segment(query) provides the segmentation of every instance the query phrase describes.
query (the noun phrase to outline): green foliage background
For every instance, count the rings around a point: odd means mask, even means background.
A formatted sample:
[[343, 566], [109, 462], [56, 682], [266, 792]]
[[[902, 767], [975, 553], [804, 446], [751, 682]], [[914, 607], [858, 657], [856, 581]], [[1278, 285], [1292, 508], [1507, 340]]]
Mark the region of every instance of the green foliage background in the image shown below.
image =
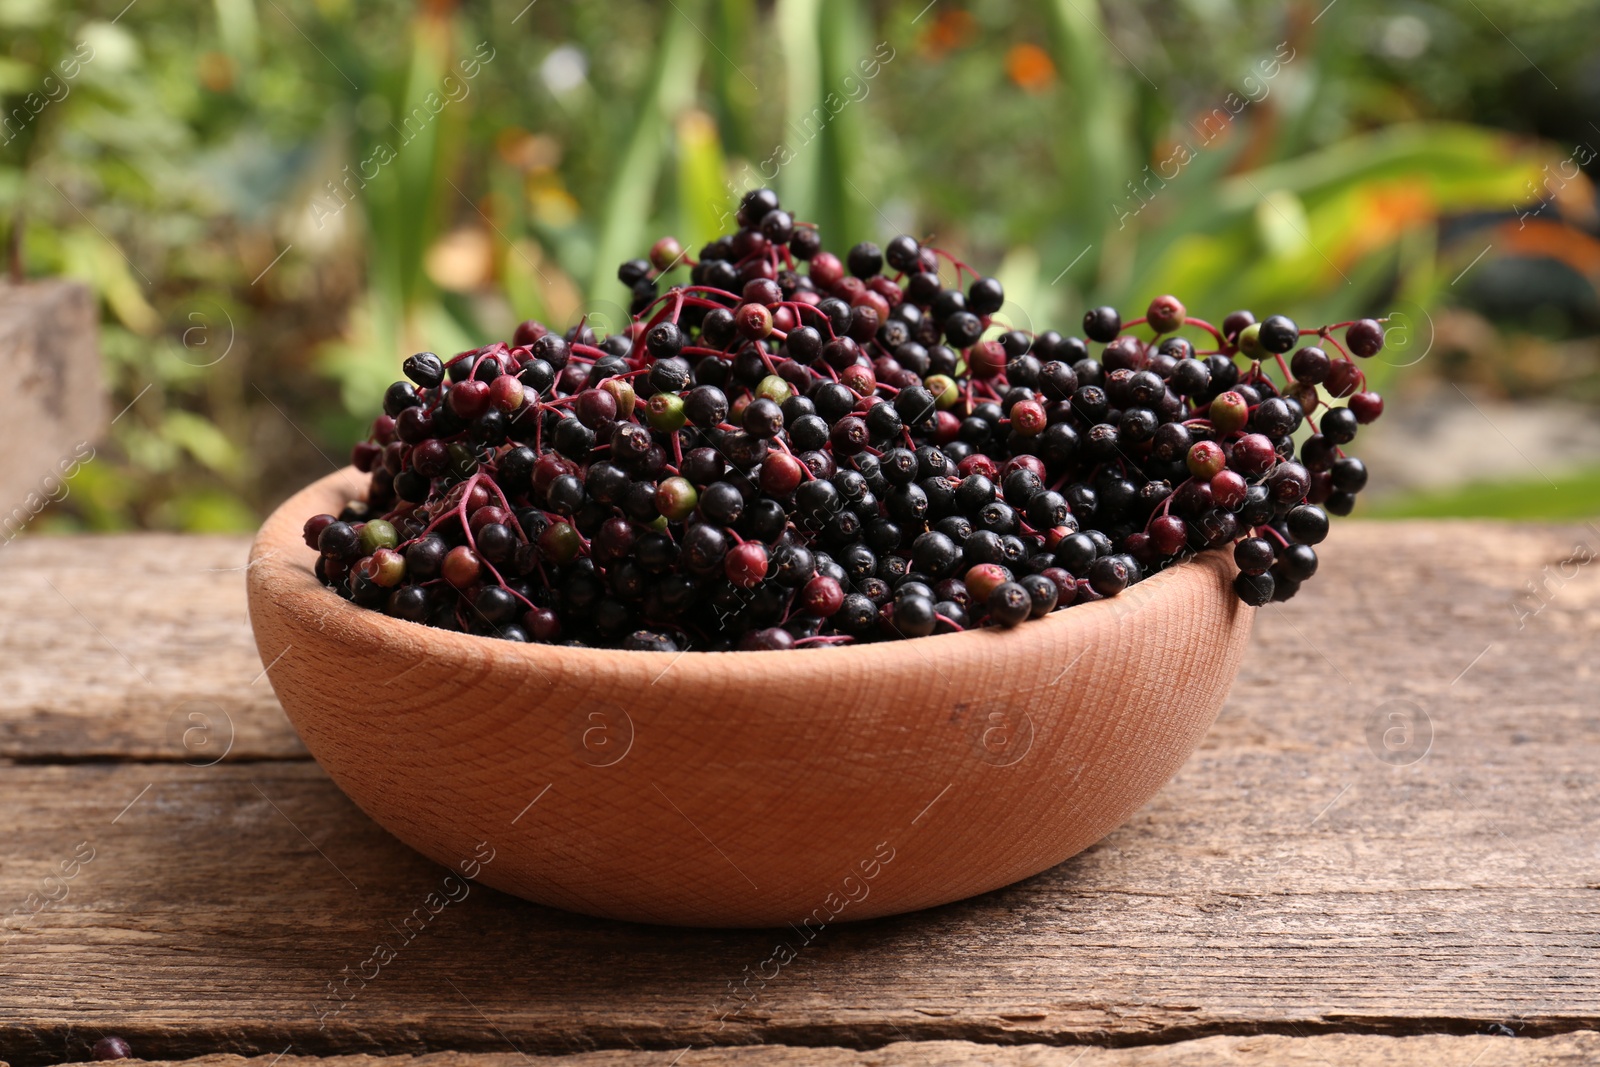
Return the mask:
[[[1002, 277], [1011, 299], [1004, 313], [1023, 326], [1070, 328], [1091, 301], [1138, 307], [1158, 292], [1175, 291], [1200, 315], [1248, 306], [1315, 322], [1394, 312], [1405, 325], [1377, 381], [1440, 373], [1507, 396], [1600, 395], [1594, 185], [1571, 162], [1580, 144], [1600, 145], [1600, 2], [1480, 0], [1465, 4], [1221, 0], [1103, 5], [1084, 0], [864, 3], [853, 0], [387, 3], [372, 0], [0, 1], [0, 91], [10, 122], [0, 136], [0, 220], [12, 279], [61, 274], [89, 281], [103, 302], [103, 349], [119, 420], [50, 522], [70, 528], [246, 529], [290, 489], [341, 459], [409, 350], [455, 351], [507, 333], [521, 317], [614, 324], [623, 312], [614, 266], [668, 231], [695, 246], [724, 228], [737, 193], [769, 176], [796, 215], [819, 223], [831, 248], [911, 231]], [[1600, 467], [1554, 497], [1542, 481], [1390, 503], [1389, 513], [1582, 515], [1600, 508]], [[1476, 314], [1526, 354], [1518, 362], [1445, 351], [1402, 370], [1425, 315]], [[1520, 303], [1518, 261], [1553, 262], [1563, 281]], [[1536, 206], [1540, 248], [1498, 239]], [[1486, 242], [1500, 245], [1497, 273], [1472, 260]], [[1536, 372], [1560, 345], [1562, 377]], [[1469, 264], [1491, 284], [1453, 285]]]

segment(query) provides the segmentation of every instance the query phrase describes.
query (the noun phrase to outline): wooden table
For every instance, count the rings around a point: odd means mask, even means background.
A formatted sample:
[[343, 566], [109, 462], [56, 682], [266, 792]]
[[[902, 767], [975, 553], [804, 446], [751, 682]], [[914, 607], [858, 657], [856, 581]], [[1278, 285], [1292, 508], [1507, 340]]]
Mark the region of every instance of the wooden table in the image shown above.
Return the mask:
[[479, 887], [449, 905], [375, 973], [368, 959], [445, 875], [378, 829], [336, 790], [295, 738], [264, 678], [244, 615], [244, 538], [21, 539], [0, 550], [0, 908], [0, 1058], [18, 1067], [82, 1059], [98, 1036], [118, 1033], [149, 1059], [238, 1053], [290, 1067], [301, 1057], [436, 1053], [426, 1062], [508, 1067], [538, 1055], [566, 1064], [1311, 1064], [1519, 1065], [1600, 1063], [1600, 697], [1595, 694], [1600, 602], [1600, 527], [1339, 523], [1319, 577], [1292, 603], [1260, 612], [1249, 658], [1207, 743], [1170, 786], [1120, 831], [1065, 865], [999, 893], [907, 917], [829, 928], [772, 979], [751, 978], [783, 932], [679, 930], [620, 925], [550, 911]]

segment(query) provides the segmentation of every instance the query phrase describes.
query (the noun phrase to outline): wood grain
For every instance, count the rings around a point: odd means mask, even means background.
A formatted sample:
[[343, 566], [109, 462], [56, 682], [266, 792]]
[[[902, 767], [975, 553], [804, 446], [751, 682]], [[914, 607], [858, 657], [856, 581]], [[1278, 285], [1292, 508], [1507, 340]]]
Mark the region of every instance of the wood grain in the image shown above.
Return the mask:
[[231, 742], [230, 760], [308, 758], [262, 675], [246, 614], [244, 579], [249, 541], [234, 537], [129, 535], [110, 538], [24, 537], [0, 548], [0, 680], [0, 761], [45, 762], [96, 760], [207, 762]]
[[0, 377], [8, 386], [0, 395], [0, 422], [6, 438], [5, 461], [0, 467], [0, 543], [10, 540], [27, 527], [49, 501], [70, 492], [70, 477], [94, 455], [94, 446], [108, 419], [98, 343], [98, 307], [89, 287], [77, 282], [46, 280], [16, 285], [0, 280]]
[[[1600, 867], [1593, 829], [1600, 811], [1600, 711], [1593, 697], [1600, 589], [1593, 565], [1561, 564], [1578, 544], [1600, 550], [1600, 531], [1587, 527], [1342, 523], [1324, 552], [1323, 573], [1291, 604], [1261, 612], [1240, 680], [1198, 755], [1133, 821], [1072, 861], [1007, 890], [907, 917], [827, 928], [763, 985], [757, 976], [784, 931], [684, 931], [575, 918], [480, 888], [444, 908], [335, 1015], [326, 984], [356, 969], [441, 885], [445, 872], [388, 838], [303, 759], [190, 766], [166, 739], [165, 701], [128, 698], [148, 685], [39, 579], [47, 574], [154, 678], [154, 692], [240, 694], [256, 672], [242, 618], [184, 672], [162, 666], [163, 642], [182, 643], [195, 618], [220, 627], [226, 598], [243, 607], [237, 572], [204, 579], [233, 592], [169, 594], [179, 570], [243, 558], [243, 544], [158, 538], [18, 542], [0, 554], [6, 596], [20, 583], [34, 594], [0, 616], [7, 645], [41, 627], [24, 654], [0, 659], [6, 721], [67, 708], [83, 730], [10, 734], [0, 815], [0, 1058], [22, 1067], [81, 1057], [100, 1033], [121, 1032], [145, 1055], [467, 1051], [563, 1055], [599, 1049], [683, 1051], [685, 1067], [725, 1045], [787, 1046], [751, 1055], [835, 1056], [834, 1047], [877, 1050], [948, 1040], [979, 1044], [994, 1063], [1012, 1046], [1096, 1044], [1133, 1056], [1267, 1040], [1349, 1043], [1282, 1046], [1336, 1063], [1585, 1063], [1590, 1035], [1554, 1036], [1600, 1027]], [[83, 840], [97, 849], [61, 901], [25, 917], [14, 914]], [[1431, 745], [1384, 747], [1382, 705], [1403, 699], [1432, 723]], [[1392, 1036], [1481, 1034], [1497, 1023], [1538, 1041], [1463, 1037], [1400, 1060]], [[54, 764], [117, 748], [119, 736], [164, 755], [152, 760]], [[103, 556], [168, 564], [165, 572], [124, 566], [116, 592], [98, 590]], [[141, 605], [138, 624], [118, 620], [118, 604]], [[527, 818], [558, 819], [560, 808], [538, 805]], [[1533, 581], [1542, 601], [1513, 599]]]
[[[745, 1067], [898, 1067], [928, 1064], [1006, 1067], [1326, 1067], [1348, 1064], [1376, 1067], [1586, 1067], [1600, 1060], [1600, 1033], [1577, 1033], [1531, 1040], [1492, 1036], [1424, 1036], [1397, 1038], [1357, 1035], [1212, 1037], [1163, 1045], [1121, 1048], [1027, 1045], [1003, 1046], [957, 1041], [898, 1042], [870, 1050], [761, 1045], [738, 1048], [702, 1049], [680, 1055], [680, 1051], [607, 1050], [550, 1057], [551, 1067], [711, 1067], [722, 1065]], [[255, 1057], [212, 1055], [168, 1063], [172, 1067], [319, 1067], [525, 1067], [529, 1061], [516, 1053], [476, 1054], [445, 1052], [421, 1056]]]

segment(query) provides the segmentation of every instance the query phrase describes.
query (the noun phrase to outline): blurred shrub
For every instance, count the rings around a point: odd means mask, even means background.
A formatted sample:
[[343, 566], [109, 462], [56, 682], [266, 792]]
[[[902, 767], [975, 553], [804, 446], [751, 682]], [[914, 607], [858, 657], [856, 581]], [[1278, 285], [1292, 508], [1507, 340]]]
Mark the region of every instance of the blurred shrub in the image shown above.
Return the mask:
[[[216, 0], [211, 4], [0, 1], [0, 96], [9, 118], [0, 138], [0, 218], [12, 277], [67, 273], [92, 283], [105, 306], [104, 349], [120, 417], [107, 447], [53, 521], [76, 527], [245, 528], [288, 489], [336, 463], [406, 351], [454, 351], [506, 333], [520, 317], [615, 327], [623, 313], [614, 265], [668, 231], [694, 246], [725, 227], [737, 192], [768, 180], [836, 246], [901, 230], [923, 235], [1003, 278], [1020, 325], [1071, 327], [1087, 301], [1138, 304], [1166, 289], [1215, 314], [1248, 304], [1319, 322], [1462, 301], [1510, 327], [1561, 340], [1595, 330], [1594, 163], [1577, 146], [1600, 144], [1597, 65], [1596, 0], [1471, 5], [1230, 2], [1096, 6], [1083, 0], [865, 3], [848, 0], [675, 0], [674, 4], [358, 3], [354, 0]], [[1516, 298], [1531, 262], [1564, 279]], [[1578, 356], [1592, 380], [1599, 365], [1591, 343]], [[1523, 373], [1517, 389], [1560, 388]], [[1471, 283], [1450, 284], [1473, 261]]]

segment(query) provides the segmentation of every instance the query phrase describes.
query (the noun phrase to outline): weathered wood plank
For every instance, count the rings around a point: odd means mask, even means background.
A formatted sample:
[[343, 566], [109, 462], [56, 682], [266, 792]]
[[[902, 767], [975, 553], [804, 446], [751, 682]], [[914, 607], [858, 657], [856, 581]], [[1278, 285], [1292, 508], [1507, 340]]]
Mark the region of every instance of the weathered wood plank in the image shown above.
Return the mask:
[[[1586, 1067], [1600, 1060], [1600, 1034], [1586, 1032], [1532, 1040], [1492, 1036], [1422, 1036], [1399, 1038], [1357, 1035], [1324, 1035], [1300, 1038], [1269, 1035], [1212, 1037], [1164, 1045], [1117, 1048], [1030, 1045], [1002, 1046], [956, 1041], [898, 1042], [870, 1050], [769, 1045], [697, 1050], [681, 1055], [679, 1050], [608, 1050], [551, 1057], [552, 1067], [643, 1067], [737, 1065], [741, 1067], [904, 1067], [929, 1064], [1016, 1067], [1323, 1067], [1334, 1064], [1370, 1067], [1459, 1067], [1482, 1063], [1496, 1067]], [[161, 1067], [358, 1067], [526, 1067], [529, 1060], [515, 1053], [473, 1054], [446, 1052], [415, 1057], [358, 1055], [323, 1058], [295, 1056], [246, 1058], [230, 1055], [210, 1055], [183, 1061], [166, 1061]]]
[[243, 574], [248, 546], [244, 538], [134, 535], [108, 538], [25, 537], [0, 548], [0, 643], [7, 653], [0, 665], [0, 759], [39, 761], [102, 759], [207, 763], [228, 749], [230, 759], [306, 758], [306, 753], [278, 706], [255, 650], [246, 613]]
[[71, 491], [68, 479], [95, 456], [94, 444], [106, 424], [107, 410], [97, 338], [98, 314], [95, 298], [87, 286], [76, 282], [51, 280], [15, 285], [0, 280], [0, 377], [8, 386], [0, 395], [0, 426], [4, 426], [6, 462], [0, 466], [0, 544], [12, 539], [28, 526], [51, 500], [59, 500]]
[[[20, 1066], [63, 1060], [86, 1034], [121, 1032], [146, 1056], [299, 1052], [521, 1051], [549, 1055], [604, 1048], [676, 1050], [738, 1044], [869, 1047], [926, 1041], [1134, 1045], [1219, 1035], [1470, 1034], [1499, 1022], [1532, 1037], [1600, 1026], [1600, 879], [1592, 834], [1600, 804], [1600, 711], [1592, 697], [1594, 635], [1600, 627], [1600, 582], [1588, 565], [1546, 582], [1548, 606], [1519, 620], [1512, 594], [1600, 533], [1580, 528], [1345, 524], [1326, 553], [1325, 572], [1292, 604], [1262, 612], [1248, 663], [1207, 745], [1149, 808], [1093, 850], [1020, 886], [915, 916], [825, 930], [774, 974], [773, 947], [794, 932], [697, 932], [625, 926], [558, 914], [476, 887], [409, 938], [397, 930], [445, 876], [376, 829], [307, 761], [189, 766], [162, 749], [164, 704], [113, 702], [125, 721], [114, 730], [167, 762], [9, 767], [0, 806], [0, 905], [6, 906], [0, 981], [0, 1057]], [[189, 580], [180, 572], [242, 558], [242, 543], [131, 539], [141, 559], [187, 556], [146, 579], [126, 568], [114, 593], [95, 584], [88, 542], [18, 544], [0, 555], [0, 595], [49, 604], [48, 575], [104, 632], [69, 612], [0, 669], [6, 718], [65, 707], [89, 737], [54, 749], [69, 758], [124, 745], [95, 715], [100, 702], [147, 685], [106, 643], [114, 642], [165, 691], [239, 700], [254, 675], [223, 605], [243, 602], [235, 575]], [[1388, 700], [1407, 700], [1432, 723], [1431, 745], [1383, 747], [1393, 721], [1372, 716]], [[59, 901], [32, 915], [15, 915], [84, 840], [96, 851]], [[207, 622], [185, 671], [162, 660], [188, 609]], [[327, 988], [403, 937], [394, 959], [338, 997]], [[13, 758], [47, 763], [53, 740], [9, 734]], [[551, 794], [517, 828], [533, 834], [563, 813]], [[276, 705], [246, 696], [233, 717], [267, 720]], [[72, 655], [94, 666], [87, 695], [75, 691]], [[60, 680], [55, 692], [24, 676], [44, 661]], [[6, 638], [39, 624], [5, 611]], [[116, 605], [144, 602], [138, 622], [117, 618]], [[1500, 1039], [1505, 1049], [1561, 1045]], [[33, 683], [29, 704], [6, 692]]]

